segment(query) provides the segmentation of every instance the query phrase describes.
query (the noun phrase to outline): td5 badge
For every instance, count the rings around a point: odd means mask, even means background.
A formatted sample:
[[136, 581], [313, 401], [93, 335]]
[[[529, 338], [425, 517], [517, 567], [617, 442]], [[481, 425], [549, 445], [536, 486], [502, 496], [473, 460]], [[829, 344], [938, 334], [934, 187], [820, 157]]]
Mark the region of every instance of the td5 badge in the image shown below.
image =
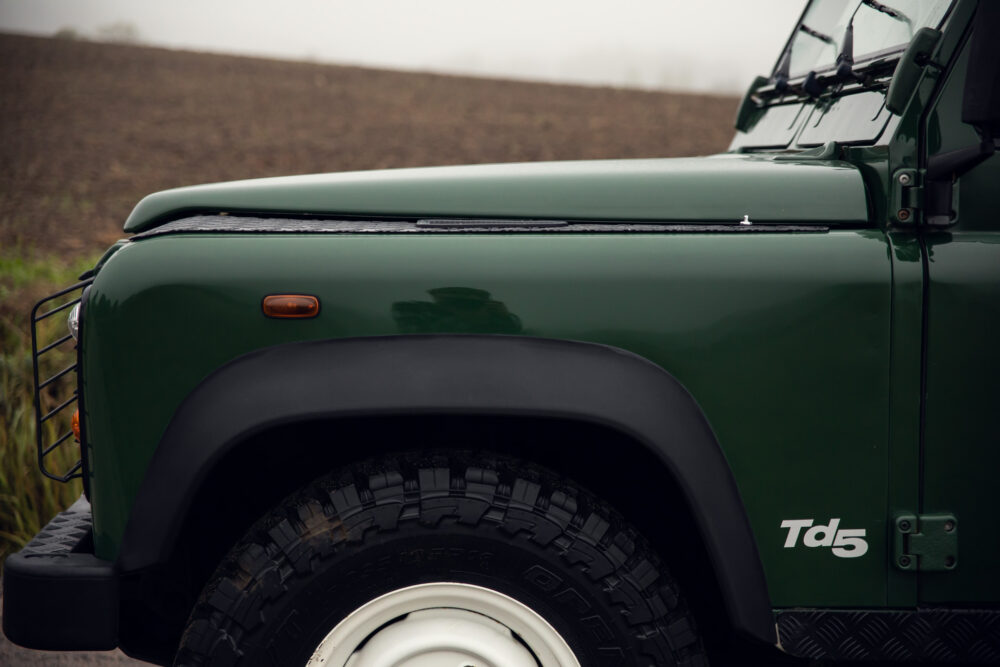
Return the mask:
[[841, 518], [832, 518], [828, 524], [819, 524], [814, 526], [814, 519], [798, 519], [782, 520], [781, 527], [789, 530], [783, 548], [794, 548], [797, 544], [802, 529], [808, 528], [802, 537], [802, 544], [808, 548], [824, 547], [831, 548], [833, 555], [842, 558], [856, 558], [864, 555], [868, 549], [865, 529], [839, 529]]

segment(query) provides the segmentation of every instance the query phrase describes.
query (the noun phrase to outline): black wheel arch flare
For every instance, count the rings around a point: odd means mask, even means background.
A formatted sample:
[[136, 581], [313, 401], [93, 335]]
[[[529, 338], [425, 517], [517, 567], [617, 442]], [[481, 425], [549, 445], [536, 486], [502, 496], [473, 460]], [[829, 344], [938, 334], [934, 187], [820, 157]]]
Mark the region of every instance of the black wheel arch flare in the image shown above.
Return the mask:
[[777, 640], [763, 569], [749, 522], [729, 465], [707, 421], [694, 399], [674, 377], [647, 359], [618, 348], [597, 344], [516, 336], [474, 335], [408, 335], [299, 342], [265, 348], [243, 355], [214, 371], [183, 401], [163, 435], [139, 489], [122, 542], [116, 567], [124, 575], [165, 564], [200, 488], [220, 461], [249, 437], [269, 428], [302, 420], [373, 416], [462, 415], [509, 415], [571, 419], [603, 425], [628, 435], [654, 454], [683, 493], [706, 548], [733, 628], [772, 645]]

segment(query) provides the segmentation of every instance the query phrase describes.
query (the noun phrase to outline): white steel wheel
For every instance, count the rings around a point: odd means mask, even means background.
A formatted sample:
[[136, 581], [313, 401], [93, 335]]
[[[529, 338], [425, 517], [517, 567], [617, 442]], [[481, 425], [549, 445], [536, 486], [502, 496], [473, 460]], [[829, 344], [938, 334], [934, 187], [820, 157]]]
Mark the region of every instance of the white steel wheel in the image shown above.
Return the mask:
[[443, 582], [415, 585], [395, 590], [370, 601], [352, 612], [332, 629], [315, 650], [306, 666], [343, 667], [539, 667], [579, 667], [579, 663], [563, 638], [544, 618], [522, 603], [497, 591], [471, 584]]

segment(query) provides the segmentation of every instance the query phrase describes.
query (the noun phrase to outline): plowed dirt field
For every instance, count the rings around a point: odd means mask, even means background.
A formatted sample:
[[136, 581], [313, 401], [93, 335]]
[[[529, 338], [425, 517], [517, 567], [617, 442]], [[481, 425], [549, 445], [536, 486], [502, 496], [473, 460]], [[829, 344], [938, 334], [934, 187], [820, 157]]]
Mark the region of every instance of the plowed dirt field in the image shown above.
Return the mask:
[[684, 156], [718, 152], [727, 146], [737, 102], [735, 98], [466, 78], [205, 54], [143, 47], [0, 34], [0, 247], [62, 253], [99, 250], [121, 235], [121, 224], [136, 201], [148, 192], [187, 184], [279, 175], [427, 165], [574, 159]]

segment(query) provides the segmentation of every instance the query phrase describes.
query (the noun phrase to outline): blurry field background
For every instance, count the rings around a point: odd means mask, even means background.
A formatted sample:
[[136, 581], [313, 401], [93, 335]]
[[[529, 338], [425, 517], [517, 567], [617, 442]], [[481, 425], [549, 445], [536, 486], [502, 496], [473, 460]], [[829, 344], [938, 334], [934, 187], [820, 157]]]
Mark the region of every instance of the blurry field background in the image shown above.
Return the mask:
[[[72, 283], [121, 233], [121, 225], [132, 207], [145, 193], [195, 183], [293, 174], [467, 163], [686, 156], [720, 152], [728, 146], [738, 99], [730, 97], [530, 83], [389, 71], [175, 51], [138, 46], [0, 34], [0, 558], [21, 547], [59, 510], [69, 505], [81, 492], [80, 483], [60, 484], [43, 479], [36, 467], [28, 313], [36, 299]], [[0, 662], [28, 663], [31, 653], [0, 645]], [[49, 655], [43, 664], [71, 664]]]

